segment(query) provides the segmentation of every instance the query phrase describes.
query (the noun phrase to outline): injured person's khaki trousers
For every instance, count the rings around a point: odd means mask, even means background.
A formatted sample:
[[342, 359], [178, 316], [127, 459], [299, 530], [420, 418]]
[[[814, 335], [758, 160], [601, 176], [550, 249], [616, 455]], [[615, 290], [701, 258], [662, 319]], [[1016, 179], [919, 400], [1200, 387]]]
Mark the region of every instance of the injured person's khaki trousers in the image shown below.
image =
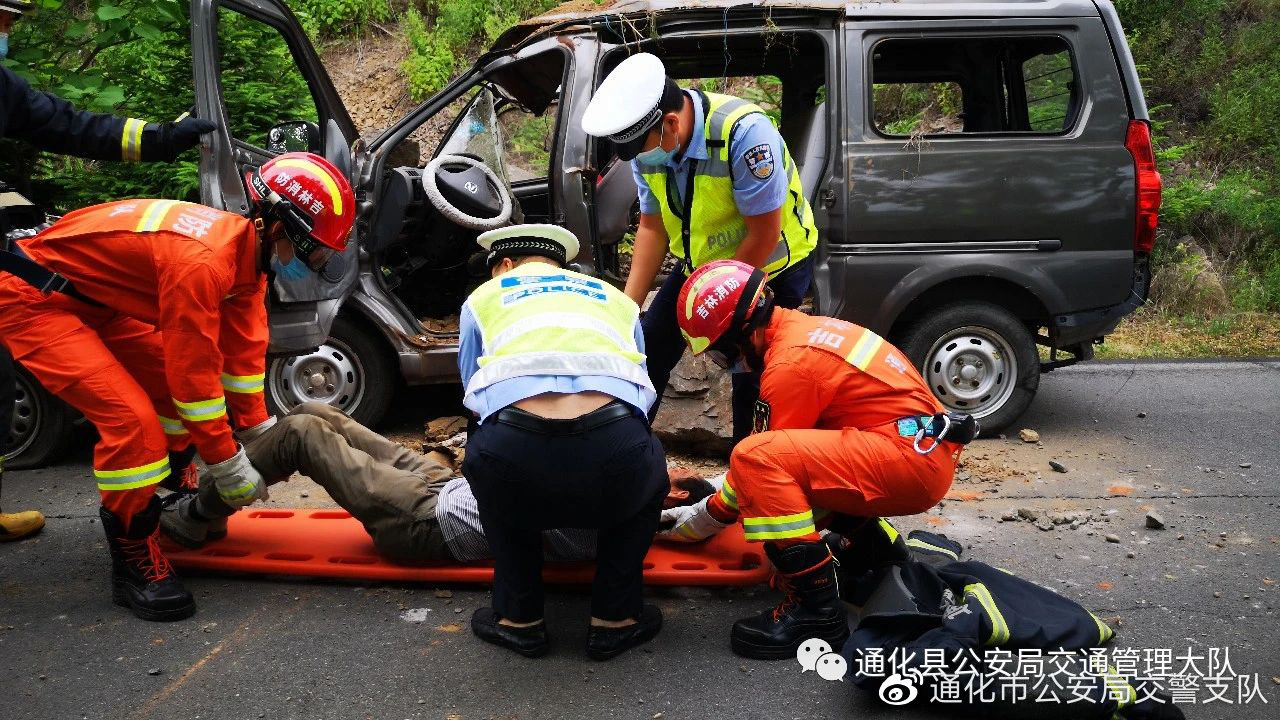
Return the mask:
[[[373, 432], [335, 408], [321, 403], [304, 403], [279, 420], [274, 427], [245, 445], [246, 456], [270, 485], [287, 479], [295, 471], [313, 479], [343, 508], [362, 523], [380, 552], [400, 562], [453, 561], [435, 518], [439, 492], [453, 476], [452, 470]], [[200, 485], [200, 509], [216, 515], [230, 515], [235, 511], [218, 496], [211, 477], [205, 474]]]

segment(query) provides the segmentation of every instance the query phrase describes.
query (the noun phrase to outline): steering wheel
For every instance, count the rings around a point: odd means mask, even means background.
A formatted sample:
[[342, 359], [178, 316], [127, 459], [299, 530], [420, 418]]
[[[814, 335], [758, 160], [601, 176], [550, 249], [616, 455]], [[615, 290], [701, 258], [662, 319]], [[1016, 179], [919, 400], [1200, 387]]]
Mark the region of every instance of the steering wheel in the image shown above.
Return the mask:
[[422, 174], [424, 192], [434, 208], [451, 221], [463, 227], [480, 231], [492, 230], [509, 224], [513, 211], [514, 200], [505, 183], [488, 167], [476, 157], [469, 155], [440, 155], [428, 163]]

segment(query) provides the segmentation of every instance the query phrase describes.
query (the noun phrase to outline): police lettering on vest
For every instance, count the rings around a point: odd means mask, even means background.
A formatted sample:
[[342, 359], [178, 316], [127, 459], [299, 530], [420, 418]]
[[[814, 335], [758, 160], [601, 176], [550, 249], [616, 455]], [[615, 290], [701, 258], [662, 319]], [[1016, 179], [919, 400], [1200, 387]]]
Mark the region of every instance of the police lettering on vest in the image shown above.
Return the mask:
[[482, 352], [477, 361], [479, 368], [465, 388], [468, 399], [487, 387], [510, 378], [535, 375], [589, 375], [615, 377], [652, 389], [652, 385], [641, 364], [645, 357], [638, 350], [633, 333], [640, 309], [625, 295], [608, 284], [587, 275], [541, 263], [527, 263], [481, 285], [467, 300], [482, 337]]
[[[734, 199], [730, 147], [735, 125], [746, 115], [765, 112], [756, 105], [732, 96], [694, 91], [695, 102], [703, 102], [708, 160], [694, 161], [693, 180], [688, 190], [670, 187], [675, 178], [668, 167], [641, 164], [637, 167], [660, 205], [663, 224], [669, 238], [671, 254], [686, 260], [688, 270], [712, 261], [733, 258], [746, 233], [746, 225]], [[783, 158], [764, 157], [756, 147], [748, 151], [748, 161], [753, 173], [766, 177], [779, 169], [788, 175], [788, 190], [782, 209], [781, 238], [762, 269], [774, 276], [807, 257], [817, 245], [817, 233], [812, 211], [804, 193], [798, 170], [788, 150], [783, 150]], [[680, 192], [686, 192], [683, 208], [673, 208], [673, 198], [678, 198]]]

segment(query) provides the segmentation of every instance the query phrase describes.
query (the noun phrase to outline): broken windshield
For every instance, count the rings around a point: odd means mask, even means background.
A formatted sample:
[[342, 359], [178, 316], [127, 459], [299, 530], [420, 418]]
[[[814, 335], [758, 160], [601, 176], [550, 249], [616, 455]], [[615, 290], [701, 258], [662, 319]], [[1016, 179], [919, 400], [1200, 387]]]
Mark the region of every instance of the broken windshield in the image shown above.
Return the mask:
[[482, 162], [491, 169], [509, 186], [511, 182], [503, 149], [505, 145], [502, 130], [495, 107], [495, 95], [492, 89], [486, 86], [479, 91], [456, 126], [453, 132], [442, 146], [440, 154], [469, 155]]

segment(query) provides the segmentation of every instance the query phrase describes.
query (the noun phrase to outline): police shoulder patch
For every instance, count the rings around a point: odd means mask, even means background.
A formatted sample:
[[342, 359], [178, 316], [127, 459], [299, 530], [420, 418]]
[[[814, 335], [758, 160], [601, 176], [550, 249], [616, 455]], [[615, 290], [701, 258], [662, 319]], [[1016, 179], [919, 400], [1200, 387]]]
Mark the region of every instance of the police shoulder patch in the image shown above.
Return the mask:
[[769, 178], [773, 174], [775, 162], [771, 146], [767, 143], [761, 143], [745, 151], [743, 157], [749, 169], [754, 176], [761, 180]]

